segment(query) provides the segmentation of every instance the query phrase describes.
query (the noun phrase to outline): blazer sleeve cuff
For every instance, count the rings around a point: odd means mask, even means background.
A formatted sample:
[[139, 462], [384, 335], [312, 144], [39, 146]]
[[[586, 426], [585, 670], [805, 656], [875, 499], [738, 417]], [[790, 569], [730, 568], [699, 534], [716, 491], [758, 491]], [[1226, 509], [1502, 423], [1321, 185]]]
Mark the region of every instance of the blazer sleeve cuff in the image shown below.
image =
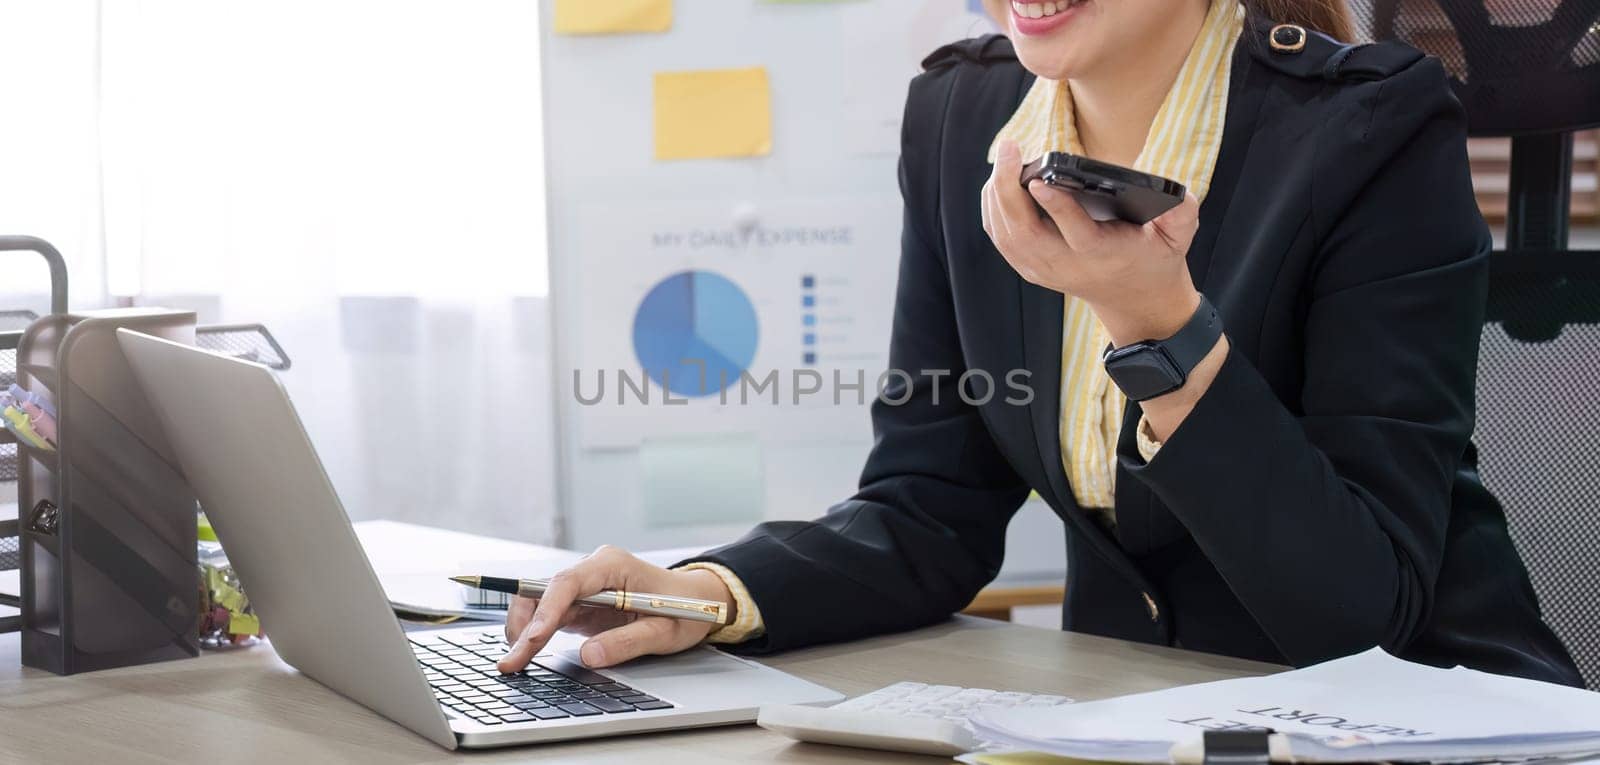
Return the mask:
[[737, 614], [734, 621], [718, 628], [708, 635], [707, 642], [715, 644], [737, 644], [761, 636], [766, 629], [759, 608], [741, 579], [731, 569], [716, 563], [697, 561], [676, 566], [676, 570], [707, 570], [719, 577], [731, 593]]
[[817, 620], [839, 618], [844, 615], [818, 612], [806, 606], [805, 589], [796, 587], [796, 573], [808, 571], [810, 560], [797, 556], [784, 539], [766, 534], [757, 534], [680, 562], [672, 568], [698, 563], [709, 563], [721, 566], [734, 575], [749, 595], [752, 611], [761, 615], [762, 631], [739, 643], [724, 645], [725, 649], [737, 654], [756, 655], [768, 654], [817, 641], [808, 637], [818, 631]]
[[[1210, 387], [1175, 431], [1163, 442], [1149, 444], [1157, 448], [1146, 455], [1146, 435], [1142, 417], [1136, 443], [1124, 442], [1118, 460], [1129, 475], [1150, 487], [1167, 505], [1183, 516], [1188, 508], [1229, 507], [1228, 477], [1238, 472], [1241, 465], [1254, 464], [1262, 449], [1272, 449], [1298, 435], [1303, 439], [1297, 420], [1287, 411], [1248, 359], [1231, 347]], [[1197, 496], [1213, 490], [1219, 494], [1215, 497]]]

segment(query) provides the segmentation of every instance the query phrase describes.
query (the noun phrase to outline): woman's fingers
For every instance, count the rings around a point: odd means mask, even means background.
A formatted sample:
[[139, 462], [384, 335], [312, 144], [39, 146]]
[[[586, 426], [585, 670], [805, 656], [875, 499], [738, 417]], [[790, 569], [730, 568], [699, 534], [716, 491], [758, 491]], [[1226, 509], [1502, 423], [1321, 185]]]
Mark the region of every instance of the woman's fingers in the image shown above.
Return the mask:
[[980, 195], [980, 209], [983, 228], [992, 241], [996, 241], [996, 231], [991, 201], [993, 190], [994, 179], [992, 176], [982, 189]]
[[579, 607], [571, 610], [562, 628], [565, 631], [583, 635], [594, 635], [623, 625], [635, 620], [639, 616], [633, 613], [618, 611], [612, 608]]
[[497, 663], [497, 668], [503, 673], [508, 674], [516, 672], [526, 668], [543, 644], [535, 645], [531, 637], [532, 623], [524, 625], [513, 637], [509, 639], [510, 649]]
[[[1002, 145], [992, 174], [982, 190], [980, 201], [985, 230], [1001, 255], [1024, 280], [1037, 283], [1038, 273], [1030, 254], [1031, 248], [1018, 245], [1017, 232], [1012, 229], [1006, 216], [1002, 213], [999, 188], [1008, 184], [1017, 185], [1009, 182], [1021, 171], [1016, 169], [1017, 163], [1015, 145], [1008, 142]], [[1037, 228], [1037, 216], [1030, 212], [1034, 217], [1029, 219]]]
[[571, 567], [554, 575], [544, 593], [538, 600], [530, 619], [511, 646], [510, 650], [498, 663], [498, 668], [505, 673], [520, 671], [548, 642], [561, 627], [577, 599], [606, 589], [611, 579], [619, 573], [614, 570], [616, 562], [605, 547]]
[[1091, 252], [1098, 246], [1102, 235], [1102, 224], [1092, 219], [1077, 201], [1069, 194], [1041, 180], [1032, 181], [1027, 191], [1029, 196], [1039, 204], [1051, 218], [1067, 245], [1077, 252]]
[[1153, 229], [1169, 246], [1181, 253], [1186, 253], [1198, 227], [1199, 209], [1200, 205], [1196, 197], [1191, 193], [1186, 192], [1183, 200], [1176, 206], [1149, 222]]
[[671, 619], [660, 617], [642, 617], [628, 624], [597, 634], [585, 642], [580, 649], [580, 657], [585, 665], [593, 668], [613, 666], [641, 656], [674, 653], [689, 646], [680, 645], [680, 632]]
[[514, 613], [508, 613], [508, 633], [516, 635], [508, 652], [498, 663], [499, 671], [510, 674], [524, 669], [562, 627], [592, 635], [581, 655], [595, 666], [609, 666], [644, 654], [663, 653], [687, 649], [709, 634], [714, 625], [652, 617], [640, 617], [633, 613], [579, 606], [575, 601], [603, 590], [620, 589], [639, 592], [652, 592], [731, 602], [731, 593], [718, 575], [704, 570], [671, 571], [653, 566], [615, 547], [603, 546], [577, 564], [555, 575], [537, 602], [520, 599], [513, 604]]
[[1007, 246], [1012, 234], [1001, 215], [997, 188], [1001, 181], [998, 165], [982, 190], [980, 197], [980, 208], [984, 218], [986, 232], [998, 248]]
[[537, 604], [537, 599], [523, 597], [519, 595], [514, 598], [508, 607], [506, 621], [504, 629], [506, 643], [511, 644], [515, 643], [526, 627]]
[[1014, 142], [1006, 141], [999, 147], [992, 182], [994, 189], [996, 209], [992, 211], [998, 222], [1014, 239], [1025, 239], [1044, 233], [1034, 202], [1020, 183], [1021, 162], [1019, 149]]

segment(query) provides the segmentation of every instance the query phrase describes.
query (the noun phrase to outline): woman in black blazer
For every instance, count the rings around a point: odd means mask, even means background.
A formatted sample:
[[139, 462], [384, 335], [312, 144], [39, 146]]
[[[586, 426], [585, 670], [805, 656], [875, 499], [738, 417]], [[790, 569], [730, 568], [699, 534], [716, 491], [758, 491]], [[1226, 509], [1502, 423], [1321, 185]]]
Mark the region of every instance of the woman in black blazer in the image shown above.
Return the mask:
[[[1031, 9], [1016, 5], [1013, 36], [972, 39], [936, 51], [909, 88], [899, 175], [906, 215], [889, 366], [915, 375], [873, 407], [876, 440], [856, 494], [814, 522], [770, 522], [682, 569], [662, 570], [607, 547], [560, 576], [542, 602], [521, 601], [512, 609], [507, 638], [519, 638], [501, 667], [519, 668], [564, 624], [595, 632], [582, 656], [597, 666], [685, 648], [707, 637], [704, 625], [648, 618], [621, 624], [569, 606], [574, 597], [611, 586], [744, 602], [760, 623], [740, 649], [763, 652], [924, 626], [963, 608], [1000, 569], [1007, 523], [1032, 489], [1065, 521], [1068, 566], [1063, 629], [1302, 666], [1379, 646], [1408, 659], [1579, 685], [1572, 659], [1545, 625], [1499, 506], [1479, 480], [1472, 444], [1475, 369], [1492, 241], [1475, 205], [1465, 152], [1463, 115], [1439, 63], [1395, 42], [1351, 48], [1318, 33], [1273, 44], [1267, 16], [1347, 34], [1343, 13], [1313, 0], [1279, 0], [1252, 10], [1229, 62], [1225, 119], [1208, 194], [1143, 227], [1090, 222], [1068, 197], [1020, 187], [1017, 151], [1003, 147], [992, 169], [984, 154], [1038, 76], [1062, 81], [1126, 55], [1170, 56], [1198, 0], [1085, 0], [1064, 28], [1018, 34]], [[1169, 337], [1191, 321], [1204, 294], [1223, 325], [1176, 390], [1127, 407], [1116, 447], [1114, 525], [1080, 507], [1063, 466], [1059, 437], [1064, 293], [1088, 302], [1116, 346]], [[1003, 392], [980, 406], [958, 394], [956, 378], [972, 369], [1003, 381], [1010, 370], [1026, 370], [1036, 392], [1025, 406]], [[1127, 165], [1128, 125], [1081, 126], [1090, 154]], [[1095, 117], [1116, 116], [1118, 97], [1072, 83], [1074, 100], [1100, 99]], [[1147, 460], [1134, 433], [1142, 416], [1161, 448]]]

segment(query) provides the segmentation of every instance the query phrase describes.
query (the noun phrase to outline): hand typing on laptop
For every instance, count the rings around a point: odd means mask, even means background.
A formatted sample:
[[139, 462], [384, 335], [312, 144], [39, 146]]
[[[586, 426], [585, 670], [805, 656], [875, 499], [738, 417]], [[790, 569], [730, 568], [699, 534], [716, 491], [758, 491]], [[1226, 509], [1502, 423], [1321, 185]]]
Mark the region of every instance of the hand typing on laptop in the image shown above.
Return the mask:
[[[251, 582], [251, 602], [271, 630], [271, 644], [291, 667], [445, 747], [478, 748], [748, 722], [761, 704], [837, 702], [841, 694], [759, 664], [694, 646], [735, 614], [719, 612], [715, 620], [633, 616], [636, 612], [668, 608], [673, 597], [730, 602], [719, 571], [663, 570], [619, 550], [603, 548], [561, 575], [553, 589], [540, 587], [542, 603], [518, 602], [510, 614], [515, 647], [497, 667], [502, 636], [472, 626], [404, 633], [283, 384], [264, 366], [123, 329], [116, 336], [158, 415], [240, 578]], [[574, 646], [594, 666], [611, 666], [646, 653], [689, 652], [641, 666], [596, 671], [566, 657]], [[607, 589], [626, 612], [572, 605]], [[328, 640], [329, 613], [337, 614], [359, 641]], [[587, 646], [569, 634], [546, 644], [562, 624], [592, 633]], [[638, 604], [616, 594], [657, 595]], [[263, 466], [270, 466], [270, 480], [262, 480]], [[760, 615], [752, 604], [744, 617]], [[712, 638], [733, 638], [734, 630]]]
[[619, 548], [604, 545], [573, 566], [554, 575], [542, 599], [516, 597], [507, 612], [506, 638], [511, 648], [498, 663], [498, 670], [511, 674], [526, 667], [558, 630], [565, 628], [591, 637], [580, 648], [580, 658], [589, 667], [608, 667], [640, 656], [676, 653], [700, 644], [719, 625], [576, 606], [574, 600], [609, 589], [650, 592], [733, 603], [729, 589], [715, 573], [705, 570], [669, 570], [648, 563]]

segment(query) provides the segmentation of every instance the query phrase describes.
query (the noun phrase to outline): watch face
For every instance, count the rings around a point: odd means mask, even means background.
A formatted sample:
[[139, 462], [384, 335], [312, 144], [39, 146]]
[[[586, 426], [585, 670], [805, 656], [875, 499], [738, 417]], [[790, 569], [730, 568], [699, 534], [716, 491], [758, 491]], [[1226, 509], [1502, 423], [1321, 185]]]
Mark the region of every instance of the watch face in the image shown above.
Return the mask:
[[1146, 400], [1180, 388], [1185, 383], [1185, 376], [1164, 350], [1157, 345], [1140, 343], [1111, 351], [1105, 358], [1105, 366], [1108, 374], [1129, 399], [1136, 401]]

